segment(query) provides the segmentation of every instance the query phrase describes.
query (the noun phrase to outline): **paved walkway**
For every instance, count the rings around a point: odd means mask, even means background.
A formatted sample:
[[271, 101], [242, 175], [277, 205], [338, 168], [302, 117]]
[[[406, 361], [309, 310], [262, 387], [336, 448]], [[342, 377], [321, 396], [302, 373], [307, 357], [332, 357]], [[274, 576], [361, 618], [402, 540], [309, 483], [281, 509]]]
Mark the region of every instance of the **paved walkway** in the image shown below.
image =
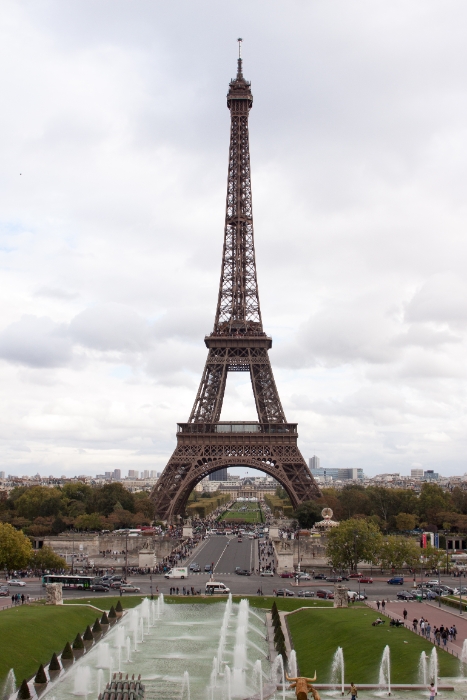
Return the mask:
[[[391, 618], [397, 618], [403, 621], [403, 610], [406, 609], [408, 614], [407, 617], [406, 626], [413, 631], [412, 621], [416, 618], [418, 621], [422, 617], [429, 621], [432, 628], [443, 625], [449, 627], [455, 623], [458, 632], [456, 642], [452, 643], [448, 641], [446, 647], [440, 646], [456, 656], [460, 656], [464, 640], [467, 639], [467, 614], [461, 615], [453, 609], [443, 606], [439, 607], [437, 602], [429, 603], [423, 602], [421, 603], [409, 601], [386, 601], [385, 609], [384, 613], [380, 608], [380, 614], [384, 614]], [[376, 602], [372, 601], [367, 603], [369, 607], [377, 612]], [[434, 642], [432, 630], [430, 642]], [[419, 633], [417, 625], [417, 635]]]

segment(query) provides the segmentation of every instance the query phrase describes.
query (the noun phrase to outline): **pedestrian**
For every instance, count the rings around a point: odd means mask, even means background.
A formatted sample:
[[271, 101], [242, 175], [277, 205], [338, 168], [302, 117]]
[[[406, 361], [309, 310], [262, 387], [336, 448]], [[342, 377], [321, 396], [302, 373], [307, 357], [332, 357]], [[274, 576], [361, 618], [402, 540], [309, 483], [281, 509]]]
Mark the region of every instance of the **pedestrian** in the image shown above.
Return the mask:
[[413, 626], [414, 632], [417, 632], [417, 628], [418, 622], [417, 618], [414, 618], [413, 621]]
[[448, 638], [448, 631], [445, 627], [441, 635], [443, 646], [446, 647]]
[[431, 632], [431, 626], [429, 622], [427, 621], [425, 629], [425, 636], [428, 641], [430, 640]]
[[457, 629], [455, 624], [454, 623], [452, 627], [453, 631], [453, 640], [456, 641], [457, 633]]
[[384, 598], [381, 602], [382, 611], [384, 612], [385, 610], [385, 602]]
[[354, 683], [352, 682], [351, 681], [350, 689], [347, 694], [350, 694], [351, 696], [351, 700], [356, 700], [358, 696], [358, 692], [356, 687]]
[[425, 633], [425, 622], [423, 618], [421, 618], [420, 623], [420, 633], [421, 633], [423, 637]]
[[429, 690], [429, 694], [430, 700], [434, 700], [437, 693], [435, 689], [434, 683], [433, 681], [430, 685]]
[[380, 602], [378, 599], [376, 603], [378, 611], [380, 610]]
[[408, 613], [406, 609], [404, 609], [403, 612], [403, 617], [404, 621], [406, 621]]

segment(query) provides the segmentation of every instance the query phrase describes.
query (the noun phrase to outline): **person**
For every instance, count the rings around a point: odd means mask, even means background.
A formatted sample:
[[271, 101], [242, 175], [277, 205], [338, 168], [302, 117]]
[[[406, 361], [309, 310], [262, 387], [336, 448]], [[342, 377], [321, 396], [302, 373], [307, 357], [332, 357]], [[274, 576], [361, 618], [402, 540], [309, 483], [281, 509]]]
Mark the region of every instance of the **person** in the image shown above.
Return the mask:
[[378, 611], [380, 610], [380, 602], [378, 599], [376, 603]]
[[385, 602], [384, 598], [381, 602], [382, 611], [384, 612], [385, 610]]
[[435, 700], [435, 695], [436, 697], [437, 693], [435, 689], [434, 682], [433, 682], [430, 684], [429, 691], [430, 700]]
[[427, 621], [425, 629], [425, 635], [427, 640], [430, 641], [431, 631], [431, 626], [429, 622], [430, 621]]
[[418, 619], [416, 618], [414, 618], [413, 621], [413, 626], [414, 632], [417, 632]]
[[407, 618], [408, 613], [406, 609], [403, 610], [403, 614], [404, 622]]
[[351, 700], [356, 700], [358, 696], [358, 692], [356, 687], [354, 683], [352, 682], [351, 681], [350, 689], [347, 693], [351, 695]]

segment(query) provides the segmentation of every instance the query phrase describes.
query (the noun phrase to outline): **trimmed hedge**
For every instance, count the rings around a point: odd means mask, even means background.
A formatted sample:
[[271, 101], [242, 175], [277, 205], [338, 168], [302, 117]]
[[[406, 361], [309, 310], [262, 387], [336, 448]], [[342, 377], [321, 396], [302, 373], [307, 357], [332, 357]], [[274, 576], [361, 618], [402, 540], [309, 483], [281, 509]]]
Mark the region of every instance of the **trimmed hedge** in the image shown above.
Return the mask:
[[89, 625], [88, 625], [83, 636], [83, 640], [89, 641], [93, 641], [94, 638], [93, 635], [92, 631]]
[[92, 632], [93, 632], [97, 634], [102, 632], [102, 628], [100, 623], [99, 618], [96, 618], [95, 622], [92, 628]]
[[44, 670], [43, 664], [41, 664], [36, 674], [34, 681], [34, 683], [39, 684], [46, 684], [48, 681], [47, 677]]
[[61, 666], [56, 653], [54, 652], [51, 659], [49, 666], [49, 672], [52, 671], [59, 671], [61, 670]]
[[72, 648], [69, 642], [67, 642], [61, 655], [62, 662], [64, 660], [73, 660], [74, 658]]
[[18, 692], [17, 698], [20, 700], [27, 700], [32, 697], [31, 696], [28, 685], [28, 684], [25, 678], [22, 682]]
[[108, 617], [105, 611], [104, 612], [102, 616], [100, 621], [101, 625], [110, 625]]
[[77, 633], [77, 634], [73, 643], [73, 649], [79, 650], [84, 649], [84, 643], [80, 633]]
[[121, 600], [119, 600], [116, 605], [115, 609], [117, 613], [122, 613], [123, 611], [123, 607], [120, 601]]

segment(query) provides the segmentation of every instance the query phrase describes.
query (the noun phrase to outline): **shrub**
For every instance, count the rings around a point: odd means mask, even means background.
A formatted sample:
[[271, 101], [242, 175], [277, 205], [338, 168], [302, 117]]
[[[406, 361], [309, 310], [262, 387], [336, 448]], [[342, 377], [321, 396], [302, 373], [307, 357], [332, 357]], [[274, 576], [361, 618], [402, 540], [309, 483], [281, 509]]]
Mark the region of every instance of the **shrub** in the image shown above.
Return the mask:
[[101, 618], [101, 624], [105, 625], [109, 625], [109, 620], [107, 615], [105, 611], [104, 612]]
[[76, 650], [83, 649], [84, 649], [84, 645], [83, 640], [79, 632], [77, 634], [73, 643], [73, 649], [78, 649]]
[[123, 607], [120, 601], [120, 599], [117, 603], [116, 607], [115, 609], [117, 613], [122, 613], [123, 611]]
[[99, 618], [96, 618], [95, 622], [92, 629], [92, 632], [97, 633], [95, 634], [102, 632], [102, 628], [100, 623]]
[[52, 671], [60, 671], [61, 667], [57, 656], [55, 652], [54, 652], [49, 665], [49, 672]]
[[61, 655], [61, 659], [64, 660], [73, 660], [73, 655], [72, 648], [69, 642], [67, 642]]
[[89, 625], [88, 625], [83, 636], [83, 639], [87, 641], [93, 641], [93, 636], [92, 631]]
[[39, 668], [35, 677], [34, 682], [37, 684], [46, 684], [48, 681], [47, 677], [45, 673], [42, 663], [39, 667]]
[[24, 679], [21, 684], [17, 697], [20, 700], [27, 700], [32, 697], [31, 696], [28, 685], [26, 679]]
[[109, 619], [113, 619], [117, 617], [116, 612], [114, 606], [111, 606], [108, 616]]

